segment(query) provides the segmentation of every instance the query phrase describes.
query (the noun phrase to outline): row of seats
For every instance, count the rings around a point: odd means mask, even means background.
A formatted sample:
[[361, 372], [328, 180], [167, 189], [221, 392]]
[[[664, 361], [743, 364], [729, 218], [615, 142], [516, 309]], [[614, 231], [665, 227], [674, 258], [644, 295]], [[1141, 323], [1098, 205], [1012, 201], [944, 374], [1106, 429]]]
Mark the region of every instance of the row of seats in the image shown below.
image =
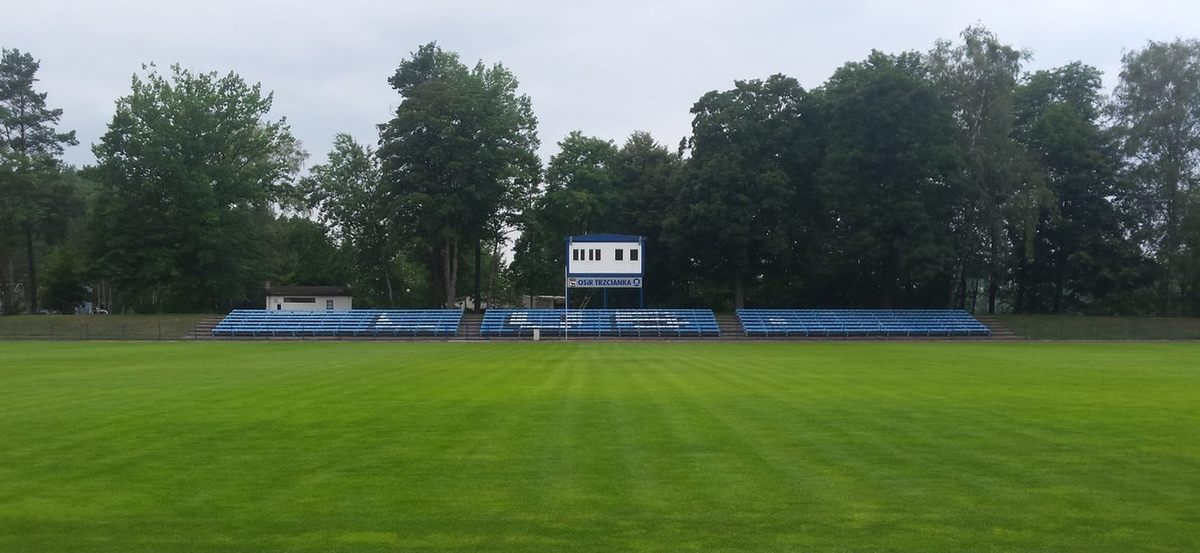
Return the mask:
[[290, 311], [252, 310], [233, 310], [211, 331], [214, 336], [436, 336], [448, 337], [457, 335], [463, 312], [455, 309], [420, 309], [414, 310]]
[[[991, 330], [962, 310], [742, 309], [737, 312], [744, 334], [752, 336], [988, 336]], [[487, 337], [531, 336], [535, 329], [548, 336], [720, 336], [719, 327], [712, 310], [699, 309], [602, 309], [576, 310], [546, 309], [490, 309], [485, 314], [480, 327], [480, 335]], [[214, 336], [418, 336], [452, 337], [457, 335], [463, 312], [455, 309], [422, 309], [416, 310], [290, 311], [233, 310], [211, 331]]]
[[963, 310], [941, 309], [890, 309], [886, 310], [856, 309], [740, 309], [737, 313], [744, 332], [748, 336], [989, 336], [991, 330]]
[[573, 310], [551, 309], [490, 309], [485, 312], [480, 329], [481, 336], [488, 337], [530, 336], [536, 328], [542, 335], [561, 336], [671, 336], [675, 337], [694, 336], [719, 336], [719, 328], [712, 310], [696, 309], [599, 309]]

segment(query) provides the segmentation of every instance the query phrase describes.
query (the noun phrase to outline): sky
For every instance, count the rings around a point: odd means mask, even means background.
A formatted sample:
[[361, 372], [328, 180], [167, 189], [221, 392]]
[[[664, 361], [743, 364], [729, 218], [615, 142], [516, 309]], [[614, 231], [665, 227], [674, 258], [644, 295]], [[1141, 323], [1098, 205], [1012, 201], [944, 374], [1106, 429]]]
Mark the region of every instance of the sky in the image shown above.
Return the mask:
[[95, 162], [90, 146], [99, 140], [112, 116], [115, 100], [129, 92], [131, 78], [144, 63], [179, 64], [197, 71], [235, 72], [275, 93], [273, 118], [285, 116], [314, 164], [323, 161], [337, 132], [347, 132], [366, 145], [377, 143], [376, 125], [389, 119], [400, 98], [386, 82], [399, 63], [420, 45], [434, 40], [466, 61], [501, 62], [512, 70], [535, 105], [544, 160], [556, 151], [556, 143], [574, 129], [620, 143], [634, 130], [648, 131], [671, 148], [690, 132], [690, 106], [706, 91], [731, 88], [733, 81], [783, 73], [797, 78], [806, 89], [820, 86], [840, 64], [865, 58], [872, 51], [928, 51], [938, 38], [954, 38], [968, 25], [983, 23], [1005, 42], [1033, 52], [1027, 70], [1055, 67], [1077, 60], [1100, 68], [1110, 89], [1116, 82], [1122, 54], [1154, 40], [1200, 37], [1200, 2], [1165, 0], [1127, 1], [856, 1], [763, 2], [665, 1], [358, 2], [118, 0], [114, 1], [0, 0], [0, 46], [28, 51], [41, 62], [39, 90], [49, 93], [48, 105], [64, 109], [61, 129], [75, 129], [81, 145], [67, 149], [66, 162], [77, 165]]

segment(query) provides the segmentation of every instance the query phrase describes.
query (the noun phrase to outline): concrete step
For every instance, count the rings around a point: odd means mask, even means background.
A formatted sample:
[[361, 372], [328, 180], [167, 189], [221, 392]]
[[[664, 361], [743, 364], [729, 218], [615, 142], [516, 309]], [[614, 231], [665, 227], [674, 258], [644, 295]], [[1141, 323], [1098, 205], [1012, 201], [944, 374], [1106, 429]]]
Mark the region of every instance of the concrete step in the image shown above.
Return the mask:
[[464, 313], [459, 325], [457, 339], [482, 339], [480, 332], [483, 314], [477, 313]]
[[736, 314], [730, 313], [716, 314], [715, 315], [721, 337], [733, 339], [740, 337], [744, 337], [744, 333], [739, 319]]
[[994, 315], [976, 315], [973, 317], [988, 327], [991, 332], [991, 338], [1001, 340], [1016, 340], [1022, 338], [1002, 323]]
[[219, 324], [223, 317], [217, 316], [212, 317], [206, 317], [199, 320], [193, 329], [186, 335], [180, 338], [187, 340], [196, 339], [209, 339], [213, 338], [211, 331]]

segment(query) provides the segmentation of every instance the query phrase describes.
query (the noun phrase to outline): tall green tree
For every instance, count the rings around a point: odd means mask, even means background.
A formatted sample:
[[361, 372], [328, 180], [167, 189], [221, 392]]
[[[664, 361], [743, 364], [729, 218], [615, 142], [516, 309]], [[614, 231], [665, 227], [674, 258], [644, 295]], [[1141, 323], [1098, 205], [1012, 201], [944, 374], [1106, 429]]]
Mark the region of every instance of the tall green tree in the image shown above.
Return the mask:
[[1015, 136], [1032, 154], [1043, 195], [1031, 204], [1030, 217], [1013, 220], [1012, 234], [1016, 263], [1011, 302], [1017, 312], [1059, 312], [1101, 308], [1136, 286], [1144, 271], [1134, 244], [1127, 240], [1129, 220], [1117, 207], [1128, 195], [1118, 178], [1120, 160], [1112, 138], [1099, 124], [1103, 108], [1101, 73], [1096, 68], [1076, 62], [1058, 68], [1034, 72], [1019, 87], [1014, 97]]
[[681, 305], [687, 302], [687, 259], [679, 252], [666, 246], [668, 239], [665, 232], [678, 193], [683, 167], [681, 155], [658, 142], [647, 132], [635, 131], [627, 139], [618, 152], [615, 167], [615, 183], [620, 193], [616, 196], [617, 211], [622, 214], [617, 232], [645, 237], [648, 250], [644, 262], [646, 276], [643, 280], [645, 299], [660, 306]]
[[355, 294], [364, 294], [371, 303], [383, 303], [390, 306], [397, 304], [394, 282], [396, 264], [400, 255], [399, 241], [393, 234], [392, 216], [382, 182], [378, 158], [369, 147], [359, 144], [349, 134], [337, 134], [334, 145], [325, 162], [311, 167], [307, 176], [300, 181], [309, 208], [313, 209], [332, 237], [350, 254], [355, 271]]
[[680, 156], [660, 144], [646, 132], [634, 132], [619, 149], [612, 141], [584, 135], [576, 130], [559, 142], [559, 151], [553, 155], [547, 168], [545, 186], [522, 213], [518, 225], [521, 235], [517, 241], [511, 270], [518, 293], [531, 294], [561, 291], [565, 258], [564, 240], [567, 236], [600, 232], [641, 235], [646, 238], [655, 253], [646, 258], [648, 295], [665, 299], [676, 295], [680, 273], [670, 248], [659, 248], [665, 221], [675, 201], [676, 177], [681, 167]]
[[622, 212], [621, 191], [616, 182], [616, 167], [618, 160], [618, 148], [610, 141], [584, 135], [578, 131], [574, 131], [558, 143], [559, 151], [551, 157], [546, 169], [544, 187], [531, 201], [517, 222], [521, 235], [517, 242], [512, 270], [516, 276], [516, 282], [523, 292], [530, 294], [561, 290], [565, 257], [565, 240], [567, 236], [599, 232], [622, 232]]
[[835, 268], [836, 286], [845, 303], [889, 307], [900, 305], [930, 305], [945, 300], [955, 263], [950, 223], [958, 190], [952, 178], [960, 160], [954, 143], [954, 123], [951, 112], [927, 78], [920, 54], [908, 53], [893, 56], [874, 51], [865, 61], [843, 65], [819, 91], [825, 143], [824, 157], [818, 177], [830, 198], [833, 230], [828, 239], [835, 244], [827, 261]]
[[1166, 314], [1180, 311], [1179, 298], [1185, 295], [1193, 310], [1200, 310], [1200, 236], [1191, 230], [1200, 229], [1200, 223], [1187, 220], [1196, 213], [1197, 185], [1200, 180], [1200, 40], [1178, 40], [1170, 42], [1151, 42], [1142, 49], [1126, 53], [1122, 60], [1123, 66], [1113, 100], [1113, 111], [1132, 178], [1140, 189], [1140, 200], [1137, 204], [1142, 230], [1139, 235], [1144, 245], [1153, 252], [1162, 272], [1159, 282], [1161, 309]]
[[944, 97], [953, 108], [958, 127], [957, 140], [965, 161], [960, 176], [966, 191], [955, 216], [955, 235], [958, 239], [959, 303], [964, 306], [968, 297], [967, 282], [973, 271], [981, 270], [986, 280], [988, 312], [993, 314], [1007, 264], [1007, 214], [1023, 183], [1023, 149], [1012, 138], [1013, 122], [1012, 99], [1023, 62], [1029, 58], [1029, 53], [1003, 43], [992, 32], [981, 26], [972, 26], [962, 31], [959, 44], [946, 40], [938, 41], [926, 59], [933, 79]]
[[672, 246], [685, 252], [693, 266], [711, 281], [725, 280], [736, 308], [745, 306], [746, 285], [789, 251], [788, 220], [795, 190], [788, 171], [786, 157], [796, 142], [807, 95], [795, 79], [781, 75], [774, 75], [765, 80], [736, 81], [733, 89], [706, 93], [693, 106], [692, 134], [687, 143], [691, 154], [671, 221]]
[[321, 223], [302, 216], [292, 216], [275, 219], [270, 226], [270, 241], [275, 260], [270, 282], [287, 285], [340, 285], [350, 282], [353, 265], [347, 258], [352, 252], [338, 247]]
[[546, 218], [555, 218], [560, 234], [559, 241], [568, 234], [582, 234], [604, 232], [618, 232], [623, 226], [623, 206], [620, 201], [622, 189], [618, 187], [616, 171], [619, 151], [614, 142], [584, 135], [580, 131], [574, 131], [558, 144], [560, 151], [552, 156], [546, 170], [546, 188], [543, 198], [547, 206]]
[[9, 313], [15, 307], [12, 251], [14, 241], [23, 242], [27, 277], [25, 284], [27, 310], [32, 313], [39, 309], [35, 240], [49, 228], [62, 227], [62, 218], [55, 214], [73, 201], [72, 188], [61, 183], [59, 158], [65, 146], [77, 144], [74, 131], [59, 132], [57, 128], [63, 110], [47, 108], [47, 94], [35, 90], [40, 63], [29, 54], [15, 49], [0, 49], [0, 200], [0, 274], [0, 302]]
[[[392, 120], [380, 126], [380, 156], [383, 176], [400, 233], [424, 244], [434, 281], [442, 283], [439, 302], [450, 307], [456, 302], [460, 249], [463, 243], [474, 245], [476, 269], [482, 267], [482, 241], [498, 239], [503, 227], [536, 182], [540, 170], [537, 149], [536, 122], [529, 97], [518, 92], [518, 80], [504, 65], [466, 67], [456, 54], [431, 43], [420, 47], [409, 59], [402, 62], [389, 82], [402, 99]], [[477, 270], [475, 298], [478, 302], [480, 277]]]
[[261, 295], [262, 284], [270, 274], [268, 243], [263, 237], [279, 205], [298, 201], [293, 181], [304, 155], [284, 119], [269, 119], [273, 96], [235, 74], [196, 73], [175, 65], [165, 76], [152, 66], [142, 75], [133, 76], [131, 93], [117, 101], [116, 112], [100, 142], [93, 149], [99, 163], [96, 171], [102, 181], [91, 232], [97, 273], [111, 281], [126, 307], [155, 310], [223, 310]]

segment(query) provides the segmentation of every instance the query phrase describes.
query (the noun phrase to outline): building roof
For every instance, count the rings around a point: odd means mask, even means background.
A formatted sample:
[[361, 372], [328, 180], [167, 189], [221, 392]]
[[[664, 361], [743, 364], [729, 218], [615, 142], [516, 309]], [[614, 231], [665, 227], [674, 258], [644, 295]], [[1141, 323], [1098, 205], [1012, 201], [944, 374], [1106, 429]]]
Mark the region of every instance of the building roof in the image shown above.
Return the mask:
[[569, 237], [572, 242], [632, 242], [636, 243], [641, 241], [641, 237], [636, 235], [629, 235], [609, 233], [598, 233], [596, 234], [589, 234]]
[[271, 286], [266, 288], [266, 295], [275, 296], [352, 296], [352, 292], [349, 288], [342, 286]]

